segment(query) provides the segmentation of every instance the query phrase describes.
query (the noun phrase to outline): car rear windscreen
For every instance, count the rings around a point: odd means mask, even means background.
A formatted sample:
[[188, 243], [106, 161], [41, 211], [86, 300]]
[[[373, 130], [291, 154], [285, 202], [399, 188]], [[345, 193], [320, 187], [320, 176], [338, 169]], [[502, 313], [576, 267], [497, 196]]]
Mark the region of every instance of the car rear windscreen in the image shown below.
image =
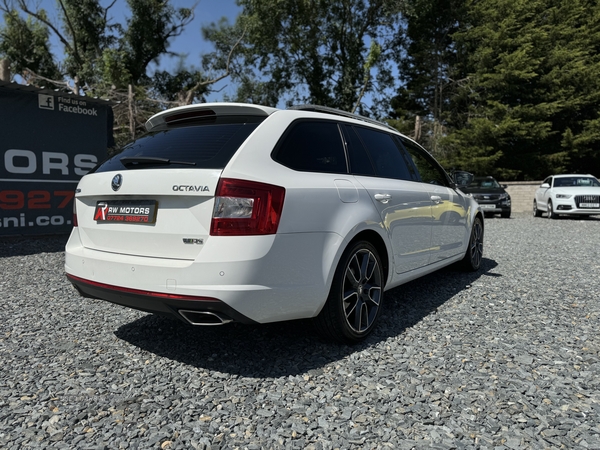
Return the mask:
[[188, 168], [213, 169], [223, 169], [240, 146], [264, 119], [263, 117], [229, 117], [212, 119], [206, 123], [174, 127], [151, 133], [125, 146], [123, 151], [110, 158], [98, 166], [93, 172], [121, 171], [131, 169]]

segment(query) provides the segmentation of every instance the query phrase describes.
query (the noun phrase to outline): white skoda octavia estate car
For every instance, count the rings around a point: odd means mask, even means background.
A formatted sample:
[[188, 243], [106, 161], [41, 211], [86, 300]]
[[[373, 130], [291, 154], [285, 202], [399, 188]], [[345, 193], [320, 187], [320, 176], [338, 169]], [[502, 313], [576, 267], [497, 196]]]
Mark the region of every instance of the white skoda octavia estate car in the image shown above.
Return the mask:
[[555, 219], [561, 214], [584, 216], [600, 214], [600, 181], [591, 175], [563, 174], [565, 175], [556, 175], [547, 177], [536, 191], [533, 203], [533, 213], [534, 217], [540, 217], [544, 211], [548, 218]]
[[66, 247], [66, 274], [80, 294], [149, 312], [170, 314], [192, 325], [219, 325], [234, 321], [253, 324], [312, 317], [318, 331], [326, 337], [348, 343], [359, 341], [371, 332], [384, 305], [384, 291], [458, 261], [468, 270], [478, 270], [482, 260], [484, 221], [477, 203], [459, 190], [441, 166], [416, 143], [383, 124], [351, 114], [311, 105], [284, 110], [248, 104], [211, 103], [174, 108], [157, 114], [146, 122], [148, 134], [125, 147], [124, 151], [102, 163], [81, 179], [75, 194], [76, 223]]

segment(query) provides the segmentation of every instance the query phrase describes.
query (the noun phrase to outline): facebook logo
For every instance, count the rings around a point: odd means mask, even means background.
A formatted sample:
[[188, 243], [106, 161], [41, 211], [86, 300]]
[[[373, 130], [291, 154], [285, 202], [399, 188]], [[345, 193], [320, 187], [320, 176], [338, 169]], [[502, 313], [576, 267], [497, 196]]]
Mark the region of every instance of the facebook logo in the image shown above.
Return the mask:
[[39, 108], [43, 109], [54, 110], [54, 96], [41, 94], [38, 94], [38, 102]]

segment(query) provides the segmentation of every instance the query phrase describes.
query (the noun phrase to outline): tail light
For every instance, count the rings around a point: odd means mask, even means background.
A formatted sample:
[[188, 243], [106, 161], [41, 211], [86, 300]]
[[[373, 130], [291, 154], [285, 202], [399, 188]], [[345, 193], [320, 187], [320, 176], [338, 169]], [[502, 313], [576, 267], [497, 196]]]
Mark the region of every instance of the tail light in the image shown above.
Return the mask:
[[76, 200], [77, 199], [73, 198], [73, 217], [72, 222], [74, 227], [78, 227], [78, 223], [76, 207]]
[[215, 236], [230, 236], [275, 234], [279, 224], [286, 190], [282, 187], [256, 182], [225, 178], [220, 180], [217, 186], [210, 235]]

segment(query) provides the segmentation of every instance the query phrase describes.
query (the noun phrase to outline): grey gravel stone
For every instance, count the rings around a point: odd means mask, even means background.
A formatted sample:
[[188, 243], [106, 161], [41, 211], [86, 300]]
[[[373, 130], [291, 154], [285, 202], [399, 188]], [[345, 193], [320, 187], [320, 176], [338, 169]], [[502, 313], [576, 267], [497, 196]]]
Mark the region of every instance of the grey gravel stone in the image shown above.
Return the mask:
[[483, 271], [468, 275], [450, 268], [387, 292], [380, 325], [365, 343], [351, 347], [319, 341], [306, 321], [258, 326], [190, 327], [173, 320], [78, 296], [65, 278], [63, 268], [66, 237], [0, 238], [0, 448], [17, 448], [296, 449], [445, 449], [600, 448], [600, 335], [600, 222], [599, 218], [546, 220], [522, 215], [508, 220], [486, 219]]

